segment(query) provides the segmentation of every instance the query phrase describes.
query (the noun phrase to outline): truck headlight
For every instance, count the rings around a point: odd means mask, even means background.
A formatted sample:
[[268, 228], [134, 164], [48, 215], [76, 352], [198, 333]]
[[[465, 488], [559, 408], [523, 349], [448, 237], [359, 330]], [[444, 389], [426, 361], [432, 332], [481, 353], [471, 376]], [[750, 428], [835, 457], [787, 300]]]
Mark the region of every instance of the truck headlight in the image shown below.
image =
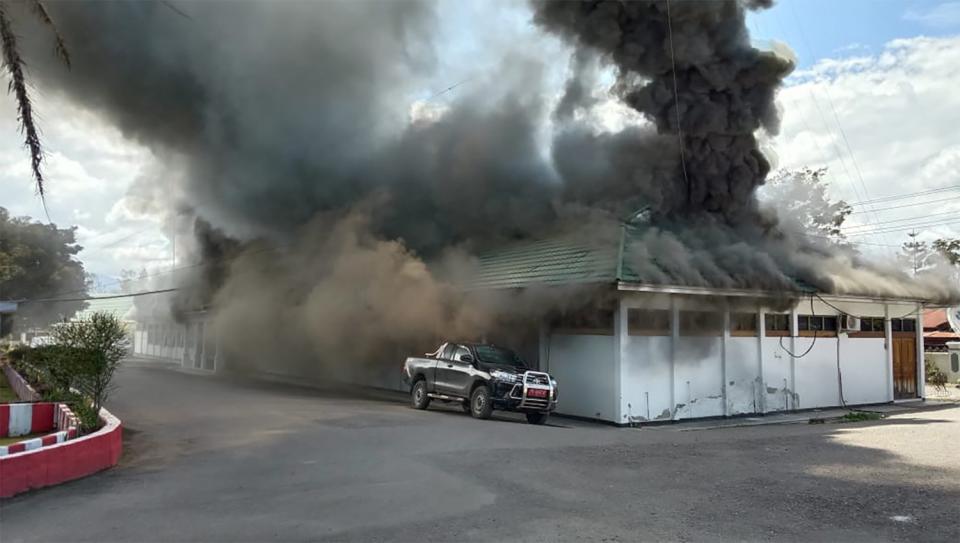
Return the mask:
[[517, 377], [515, 374], [503, 371], [497, 370], [493, 370], [490, 374], [494, 380], [501, 381], [509, 383], [513, 383], [517, 381]]

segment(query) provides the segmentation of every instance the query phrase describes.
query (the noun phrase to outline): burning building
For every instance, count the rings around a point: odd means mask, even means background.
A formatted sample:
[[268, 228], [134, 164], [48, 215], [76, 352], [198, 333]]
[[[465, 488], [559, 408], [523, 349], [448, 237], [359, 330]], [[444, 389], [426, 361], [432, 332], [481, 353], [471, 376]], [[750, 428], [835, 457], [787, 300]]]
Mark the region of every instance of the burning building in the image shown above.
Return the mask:
[[[527, 6], [541, 38], [569, 53], [571, 70], [562, 90], [551, 84], [549, 61], [514, 43], [500, 44], [489, 56], [497, 60], [444, 106], [407, 102], [443, 67], [437, 59], [438, 7], [426, 1], [399, 2], [192, 4], [178, 11], [161, 2], [65, 3], [50, 7], [74, 57], [72, 71], [41, 62], [34, 66], [39, 82], [108, 117], [130, 138], [148, 146], [164, 167], [146, 174], [130, 191], [129, 201], [176, 224], [193, 215], [194, 243], [181, 255], [195, 273], [179, 274], [176, 299], [151, 315], [140, 351], [149, 352], [163, 336], [167, 353], [190, 358], [192, 367], [223, 367], [299, 375], [324, 373], [373, 382], [395, 381], [402, 354], [440, 337], [504, 339], [562, 380], [561, 412], [621, 423], [884, 401], [916, 393], [922, 337], [908, 338], [921, 305], [952, 300], [957, 294], [936, 281], [912, 280], [832, 243], [785, 227], [775, 213], [760, 207], [755, 194], [772, 168], [757, 139], [777, 135], [776, 91], [794, 66], [790, 58], [752, 46], [745, 24], [746, 11], [770, 6], [766, 0], [532, 2]], [[616, 103], [632, 121], [616, 129], [597, 127], [590, 114], [600, 97]]]

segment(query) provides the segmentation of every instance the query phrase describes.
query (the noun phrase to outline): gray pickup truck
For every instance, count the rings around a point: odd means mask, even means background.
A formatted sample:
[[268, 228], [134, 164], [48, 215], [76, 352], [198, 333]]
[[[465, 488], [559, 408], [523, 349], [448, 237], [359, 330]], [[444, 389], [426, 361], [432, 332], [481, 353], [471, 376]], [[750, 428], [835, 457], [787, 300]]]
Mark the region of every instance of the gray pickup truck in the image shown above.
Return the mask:
[[547, 373], [530, 370], [513, 351], [489, 344], [444, 342], [435, 352], [419, 357], [407, 357], [403, 369], [403, 381], [411, 386], [412, 406], [417, 409], [426, 409], [432, 400], [461, 403], [464, 411], [482, 419], [489, 418], [494, 409], [523, 412], [530, 424], [543, 424], [557, 405], [558, 391], [557, 382]]

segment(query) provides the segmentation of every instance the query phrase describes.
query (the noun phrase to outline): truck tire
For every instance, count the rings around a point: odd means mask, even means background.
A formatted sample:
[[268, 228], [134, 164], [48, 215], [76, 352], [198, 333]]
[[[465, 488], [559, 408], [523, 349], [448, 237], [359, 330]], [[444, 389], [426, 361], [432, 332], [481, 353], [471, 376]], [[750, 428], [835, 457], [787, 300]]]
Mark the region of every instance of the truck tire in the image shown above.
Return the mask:
[[415, 382], [411, 390], [412, 407], [421, 410], [428, 408], [431, 398], [427, 395], [426, 380], [421, 379]]
[[492, 416], [493, 407], [489, 388], [485, 385], [481, 385], [474, 389], [470, 397], [470, 411], [472, 416], [479, 419], [488, 419]]
[[548, 413], [527, 413], [526, 418], [529, 424], [540, 425], [544, 424], [548, 418]]

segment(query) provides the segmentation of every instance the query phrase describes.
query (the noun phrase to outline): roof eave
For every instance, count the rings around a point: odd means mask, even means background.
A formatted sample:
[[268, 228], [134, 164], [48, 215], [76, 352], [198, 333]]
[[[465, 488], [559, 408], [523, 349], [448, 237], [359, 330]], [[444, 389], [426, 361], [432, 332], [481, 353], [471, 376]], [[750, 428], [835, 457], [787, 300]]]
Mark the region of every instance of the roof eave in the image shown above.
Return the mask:
[[655, 285], [622, 281], [617, 281], [617, 289], [621, 291], [695, 295], [704, 296], [785, 298], [790, 296], [805, 297], [813, 294], [838, 301], [851, 301], [887, 303], [919, 303], [931, 308], [938, 307], [946, 307], [927, 300], [920, 299], [838, 294], [817, 293], [810, 290], [788, 290], [770, 291], [766, 290], [700, 287], [673, 285]]

